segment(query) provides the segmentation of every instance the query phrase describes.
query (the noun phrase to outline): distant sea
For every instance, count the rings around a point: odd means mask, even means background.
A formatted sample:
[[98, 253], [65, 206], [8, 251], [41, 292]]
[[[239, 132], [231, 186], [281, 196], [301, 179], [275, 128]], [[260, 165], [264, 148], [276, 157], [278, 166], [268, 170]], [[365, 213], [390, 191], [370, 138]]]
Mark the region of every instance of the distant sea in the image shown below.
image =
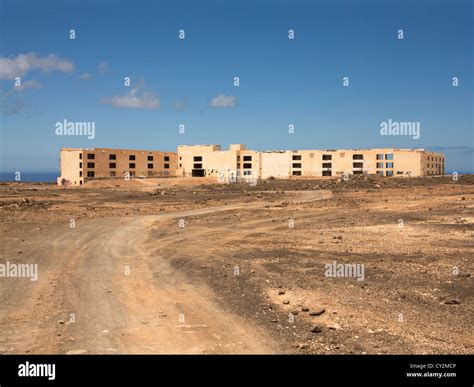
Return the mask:
[[[56, 179], [60, 174], [60, 172], [21, 172], [21, 180], [18, 182], [46, 182], [50, 183], [51, 182], [56, 183]], [[15, 172], [0, 172], [0, 182], [15, 182]]]

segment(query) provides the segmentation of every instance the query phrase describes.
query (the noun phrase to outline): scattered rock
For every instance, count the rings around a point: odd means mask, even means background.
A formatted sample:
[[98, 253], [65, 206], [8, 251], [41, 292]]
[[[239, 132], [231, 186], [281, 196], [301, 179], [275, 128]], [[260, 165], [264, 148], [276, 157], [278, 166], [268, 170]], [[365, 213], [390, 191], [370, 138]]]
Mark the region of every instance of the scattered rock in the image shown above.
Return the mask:
[[285, 291], [283, 290], [279, 290], [278, 293], [278, 295], [284, 295], [285, 293]]
[[322, 332], [322, 328], [320, 326], [316, 325], [315, 327], [314, 325], [311, 329], [311, 332], [314, 333], [318, 333]]
[[319, 316], [323, 314], [324, 312], [325, 314], [325, 309], [323, 308], [321, 308], [310, 312], [309, 315], [312, 316]]
[[456, 299], [449, 299], [445, 301], [444, 304], [449, 305], [456, 305], [461, 304], [460, 300]]

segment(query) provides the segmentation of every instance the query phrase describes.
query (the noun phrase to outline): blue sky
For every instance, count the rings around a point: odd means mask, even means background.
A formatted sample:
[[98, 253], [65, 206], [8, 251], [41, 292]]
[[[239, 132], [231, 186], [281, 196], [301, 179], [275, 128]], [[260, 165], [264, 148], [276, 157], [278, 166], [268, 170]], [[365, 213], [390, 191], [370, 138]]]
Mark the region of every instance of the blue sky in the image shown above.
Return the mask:
[[[140, 149], [175, 150], [178, 144], [217, 143], [226, 148], [229, 143], [244, 143], [255, 150], [393, 147], [414, 148], [422, 147], [444, 152], [447, 157], [447, 170], [474, 171], [473, 150], [473, 2], [467, 1], [290, 1], [96, 1], [0, 1], [0, 171], [35, 171], [58, 170], [59, 147], [108, 147]], [[380, 136], [380, 123], [386, 120], [420, 122], [422, 135], [416, 140], [409, 136]], [[83, 136], [55, 136], [55, 123], [62, 120], [95, 122], [96, 132], [94, 140]], [[15, 73], [21, 73], [22, 88], [14, 87]], [[125, 76], [131, 77], [131, 87], [124, 87]], [[288, 29], [295, 30], [295, 39], [288, 39]], [[178, 39], [179, 29], [185, 30], [185, 40]], [[459, 86], [453, 88], [452, 77], [459, 77]], [[288, 124], [294, 124], [295, 134], [288, 134]], [[186, 126], [184, 135], [177, 130], [180, 123]], [[70, 29], [75, 29], [76, 39], [69, 39]], [[404, 30], [404, 39], [396, 38], [399, 29]], [[234, 87], [234, 76], [240, 77], [240, 86]], [[344, 88], [342, 81], [347, 75], [350, 85]]]

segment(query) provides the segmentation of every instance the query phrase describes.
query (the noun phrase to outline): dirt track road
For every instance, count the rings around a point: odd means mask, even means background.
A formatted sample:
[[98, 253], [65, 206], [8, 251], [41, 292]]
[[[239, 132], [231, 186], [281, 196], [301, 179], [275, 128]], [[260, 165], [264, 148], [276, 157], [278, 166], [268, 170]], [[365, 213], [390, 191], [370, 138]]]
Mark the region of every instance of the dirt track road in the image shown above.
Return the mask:
[[[167, 212], [162, 215], [152, 215], [118, 218], [92, 219], [79, 223], [75, 229], [64, 230], [55, 234], [31, 236], [41, 253], [25, 257], [27, 262], [39, 264], [39, 280], [35, 282], [25, 280], [17, 282], [15, 288], [2, 286], [2, 320], [4, 329], [0, 335], [0, 352], [5, 353], [150, 353], [276, 353], [284, 351], [263, 329], [247, 319], [220, 308], [210, 287], [194, 281], [169, 264], [165, 256], [160, 255], [160, 240], [150, 240], [150, 230], [162, 219], [177, 219], [243, 208], [260, 208], [265, 202], [255, 201], [249, 204], [245, 203], [207, 207], [186, 211]], [[329, 191], [304, 191], [294, 195], [292, 200], [303, 202], [324, 199], [332, 196]], [[174, 240], [166, 239], [167, 244], [174, 243], [179, 248], [179, 237]]]

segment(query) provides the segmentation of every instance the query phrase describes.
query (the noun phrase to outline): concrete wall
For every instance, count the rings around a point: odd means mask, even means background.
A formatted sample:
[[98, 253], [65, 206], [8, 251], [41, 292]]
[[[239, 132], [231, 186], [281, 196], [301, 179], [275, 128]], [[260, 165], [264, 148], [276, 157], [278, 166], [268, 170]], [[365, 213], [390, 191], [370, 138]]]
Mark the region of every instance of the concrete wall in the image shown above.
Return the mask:
[[[247, 150], [243, 144], [232, 144], [229, 150], [221, 150], [220, 145], [180, 145], [177, 153], [153, 151], [108, 149], [108, 148], [85, 149], [65, 148], [61, 149], [61, 179], [65, 179], [74, 185], [79, 185], [89, 178], [123, 178], [126, 173], [136, 177], [151, 176], [190, 176], [197, 175], [218, 177], [223, 174], [242, 177], [249, 176], [256, 179], [273, 177], [278, 178], [286, 178], [294, 176], [340, 176], [344, 174], [379, 174], [385, 176], [420, 176], [444, 174], [444, 155], [422, 150], [384, 148], [374, 149], [270, 151], [264, 152]], [[135, 160], [131, 160], [129, 156], [135, 156]], [[115, 160], [111, 159], [111, 155], [115, 155]], [[154, 160], [147, 160], [150, 156]]]
[[61, 176], [57, 180], [58, 184], [62, 184], [63, 181], [65, 185], [82, 185], [84, 181], [83, 172], [81, 165], [83, 155], [81, 149], [62, 149], [60, 153], [60, 158]]
[[[210, 167], [212, 164], [212, 160], [211, 160], [214, 155], [214, 153], [220, 151], [220, 146], [216, 145], [195, 145], [190, 146], [184, 145], [180, 145], [178, 148], [178, 163], [177, 176], [192, 176], [192, 171], [196, 164], [203, 164], [201, 169], [205, 169], [208, 162]], [[194, 160], [195, 157], [201, 157], [202, 161]], [[206, 169], [212, 169], [211, 167]]]
[[73, 185], [82, 185], [87, 179], [100, 178], [149, 177], [172, 176], [176, 176], [177, 166], [177, 154], [173, 152], [167, 152], [136, 150], [129, 150], [102, 148], [87, 149], [61, 148], [61, 176], [58, 180], [66, 179]]
[[[242, 176], [250, 174], [257, 178], [267, 178], [272, 176], [276, 178], [287, 178], [291, 176], [341, 176], [345, 174], [378, 174], [386, 176], [419, 176], [439, 174], [444, 174], [444, 159], [443, 155], [421, 150], [409, 150], [389, 148], [372, 149], [326, 150], [271, 151], [263, 152], [248, 150], [242, 145], [232, 145], [229, 150], [221, 151], [219, 146], [214, 145], [198, 146], [191, 146], [179, 147], [178, 152], [182, 166], [181, 175], [186, 176], [191, 176], [193, 157], [197, 155], [202, 158], [202, 167], [205, 171], [206, 176], [217, 176], [220, 169], [237, 169]], [[245, 161], [244, 156], [252, 157], [250, 161]]]
[[270, 177], [281, 178], [287, 178], [291, 174], [291, 170], [290, 166], [292, 153], [288, 151], [282, 151], [280, 152], [262, 152], [260, 160], [261, 160], [261, 171], [260, 178], [266, 179]]
[[445, 160], [444, 155], [432, 152], [424, 152], [421, 157], [421, 168], [423, 175], [437, 175], [445, 173]]

